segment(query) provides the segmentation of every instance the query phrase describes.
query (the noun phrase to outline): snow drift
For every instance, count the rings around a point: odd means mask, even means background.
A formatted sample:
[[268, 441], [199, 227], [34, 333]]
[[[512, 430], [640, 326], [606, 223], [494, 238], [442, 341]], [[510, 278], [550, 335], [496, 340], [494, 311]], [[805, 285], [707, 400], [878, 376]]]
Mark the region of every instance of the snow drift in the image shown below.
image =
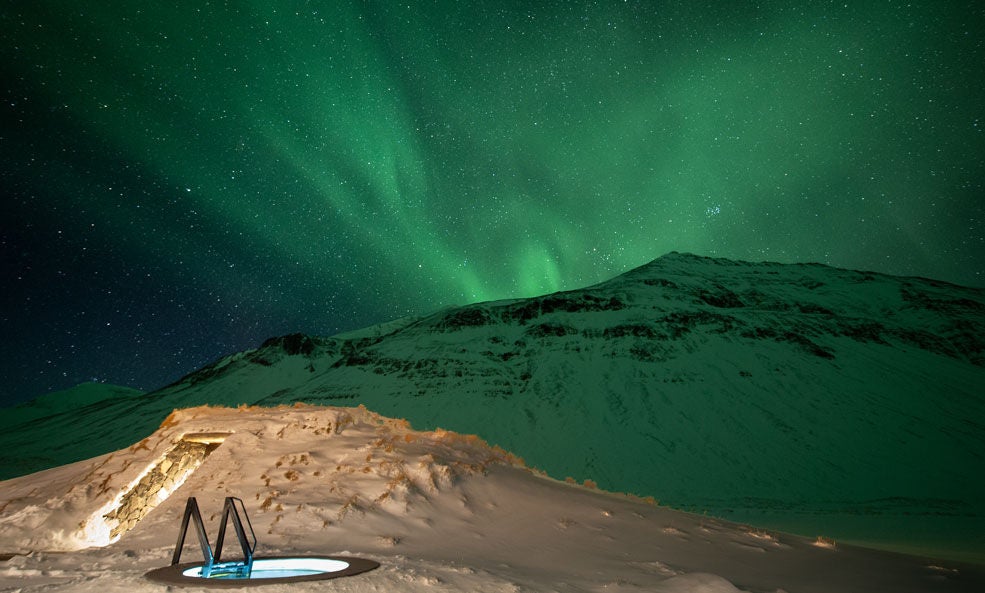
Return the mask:
[[[343, 591], [536, 591], [704, 592], [713, 593], [796, 591], [973, 591], [985, 584], [985, 572], [978, 568], [862, 549], [753, 528], [661, 507], [636, 498], [552, 480], [525, 467], [520, 459], [473, 436], [444, 431], [415, 431], [405, 421], [386, 418], [360, 408], [294, 407], [193, 408], [175, 412], [150, 437], [111, 454], [0, 483], [0, 539], [8, 551], [22, 553], [0, 563], [0, 589], [26, 592], [95, 591], [157, 592], [161, 587], [142, 578], [145, 571], [168, 564], [187, 496], [197, 497], [210, 533], [215, 534], [224, 496], [243, 498], [260, 541], [258, 555], [359, 555], [382, 563], [377, 571], [333, 582], [332, 587]], [[174, 488], [152, 488], [174, 479], [171, 467], [184, 465], [192, 468]], [[314, 590], [322, 584], [289, 585], [291, 591]], [[122, 508], [144, 510], [138, 519]], [[212, 450], [195, 452], [195, 442]], [[185, 559], [197, 552], [189, 545]]]

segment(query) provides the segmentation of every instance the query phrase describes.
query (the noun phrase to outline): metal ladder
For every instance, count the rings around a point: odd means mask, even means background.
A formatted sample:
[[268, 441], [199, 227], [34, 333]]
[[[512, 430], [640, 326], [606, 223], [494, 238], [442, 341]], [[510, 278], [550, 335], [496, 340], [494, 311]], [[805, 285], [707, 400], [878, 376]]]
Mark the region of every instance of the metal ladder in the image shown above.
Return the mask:
[[[205, 578], [248, 578], [252, 570], [254, 553], [257, 545], [257, 540], [242, 499], [234, 497], [226, 497], [214, 554], [206, 534], [204, 524], [196, 499], [190, 496], [187, 501], [176, 546], [173, 555], [171, 565], [176, 566], [179, 562], [190, 520], [194, 523], [196, 533], [205, 562], [202, 568], [201, 576]], [[228, 520], [232, 519], [233, 526], [243, 554], [243, 561], [220, 562]]]

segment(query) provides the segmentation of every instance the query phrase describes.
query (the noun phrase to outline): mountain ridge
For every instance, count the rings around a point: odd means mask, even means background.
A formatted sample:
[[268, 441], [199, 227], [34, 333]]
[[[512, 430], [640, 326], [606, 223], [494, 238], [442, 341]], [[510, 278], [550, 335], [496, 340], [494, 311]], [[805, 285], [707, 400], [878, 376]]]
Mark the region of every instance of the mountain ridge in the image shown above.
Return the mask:
[[[736, 267], [761, 266], [820, 268], [857, 277], [857, 282], [867, 282], [881, 277], [924, 283], [934, 287], [976, 291], [981, 295], [982, 290], [917, 276], [899, 277], [876, 272], [847, 270], [819, 263], [785, 264], [773, 262], [744, 262], [722, 258], [705, 257], [683, 252], [672, 252], [609, 280], [583, 288], [557, 292], [527, 299], [506, 299], [480, 302], [458, 307], [452, 307], [424, 316], [403, 318], [326, 338], [300, 333], [268, 338], [253, 352], [283, 344], [287, 354], [311, 354], [316, 344], [324, 346], [348, 335], [356, 338], [343, 340], [352, 347], [365, 346], [418, 324], [437, 318], [452, 326], [482, 325], [488, 319], [484, 312], [490, 307], [501, 307], [523, 302], [547, 302], [548, 307], [561, 305], [557, 299], [563, 295], [578, 294], [612, 285], [620, 280], [627, 281], [647, 274], [659, 265], [671, 263], [703, 262]], [[697, 296], [707, 304], [720, 309], [745, 307], [735, 293], [719, 285], [720, 292], [702, 291]], [[229, 357], [225, 357], [177, 380], [159, 391], [177, 386], [206, 370], [220, 366]], [[803, 313], [836, 314], [826, 308], [815, 304], [795, 303]], [[985, 307], [980, 302], [969, 299], [958, 299], [958, 303], [985, 315]], [[643, 284], [676, 288], [677, 284], [658, 278], [643, 278]], [[846, 327], [845, 334], [862, 336], [873, 333], [873, 328]], [[984, 345], [979, 341], [974, 343], [975, 364], [985, 365], [985, 360], [981, 356]], [[524, 321], [534, 314], [529, 306], [522, 306], [513, 317]], [[388, 330], [370, 338], [364, 334], [384, 327]], [[569, 306], [569, 310], [584, 310], [592, 305], [579, 307], [577, 303]], [[812, 289], [819, 287], [808, 280], [805, 287]], [[558, 328], [546, 327], [542, 331], [558, 331]], [[934, 302], [938, 306], [948, 307], [949, 303]], [[808, 347], [801, 339], [789, 338]], [[819, 348], [816, 355], [825, 356]], [[613, 308], [621, 306], [610, 301]], [[772, 309], [781, 308], [773, 303]]]

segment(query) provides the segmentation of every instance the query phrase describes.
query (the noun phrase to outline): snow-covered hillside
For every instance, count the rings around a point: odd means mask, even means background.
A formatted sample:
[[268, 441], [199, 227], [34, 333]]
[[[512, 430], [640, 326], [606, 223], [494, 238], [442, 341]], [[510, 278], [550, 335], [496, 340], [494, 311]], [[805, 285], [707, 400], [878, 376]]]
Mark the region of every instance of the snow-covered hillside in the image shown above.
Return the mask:
[[517, 454], [555, 478], [591, 479], [606, 489], [653, 496], [666, 504], [804, 532], [826, 526], [835, 536], [887, 541], [985, 561], [985, 314], [985, 291], [917, 278], [901, 278], [822, 266], [751, 263], [671, 254], [610, 281], [584, 289], [529, 299], [475, 304], [331, 338], [294, 335], [270, 340], [258, 349], [227, 357], [158, 392], [89, 406], [52, 419], [3, 426], [4, 467], [29, 456], [40, 434], [51, 457], [66, 463], [75, 447], [101, 442], [106, 452], [150, 433], [173, 408], [207, 404], [278, 404], [298, 401], [347, 406], [361, 404], [388, 416], [406, 418], [419, 428], [442, 427], [478, 435]]
[[132, 388], [98, 383], [84, 383], [72, 388], [43, 395], [19, 406], [3, 409], [0, 413], [0, 479], [6, 478], [99, 455], [132, 443], [135, 437], [142, 436], [154, 425], [141, 426], [144, 432], [121, 431], [114, 434], [101, 429], [105, 413], [119, 407], [126, 409], [135, 403], [142, 392]]
[[[761, 530], [657, 506], [644, 500], [551, 480], [525, 468], [515, 457], [474, 437], [443, 431], [417, 432], [402, 421], [381, 417], [362, 408], [326, 408], [303, 405], [273, 408], [192, 408], [173, 413], [152, 436], [111, 454], [0, 483], [0, 552], [21, 553], [0, 562], [0, 590], [25, 593], [98, 592], [149, 593], [163, 588], [143, 578], [145, 572], [169, 564], [186, 498], [196, 496], [214, 544], [223, 497], [241, 497], [259, 538], [258, 555], [341, 555], [367, 558], [381, 563], [378, 570], [332, 582], [274, 586], [272, 590], [368, 592], [372, 591], [577, 592], [693, 592], [940, 592], [979, 591], [985, 584], [985, 568], [915, 558]], [[198, 549], [187, 541], [182, 560], [195, 561]]]

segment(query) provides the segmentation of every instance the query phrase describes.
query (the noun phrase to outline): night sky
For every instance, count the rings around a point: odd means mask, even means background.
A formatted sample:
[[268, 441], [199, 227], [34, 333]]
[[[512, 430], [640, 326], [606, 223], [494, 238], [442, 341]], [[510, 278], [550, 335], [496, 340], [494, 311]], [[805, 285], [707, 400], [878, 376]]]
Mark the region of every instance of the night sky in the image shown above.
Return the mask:
[[8, 404], [90, 379], [152, 390], [229, 353], [257, 346], [266, 337], [294, 332], [328, 335], [399, 317], [482, 300], [529, 296], [599, 282], [674, 250], [738, 259], [829, 264], [985, 286], [985, 10], [979, 2], [815, 2], [472, 1], [176, 2], [3, 0], [0, 9], [0, 118], [2, 282], [0, 403]]

